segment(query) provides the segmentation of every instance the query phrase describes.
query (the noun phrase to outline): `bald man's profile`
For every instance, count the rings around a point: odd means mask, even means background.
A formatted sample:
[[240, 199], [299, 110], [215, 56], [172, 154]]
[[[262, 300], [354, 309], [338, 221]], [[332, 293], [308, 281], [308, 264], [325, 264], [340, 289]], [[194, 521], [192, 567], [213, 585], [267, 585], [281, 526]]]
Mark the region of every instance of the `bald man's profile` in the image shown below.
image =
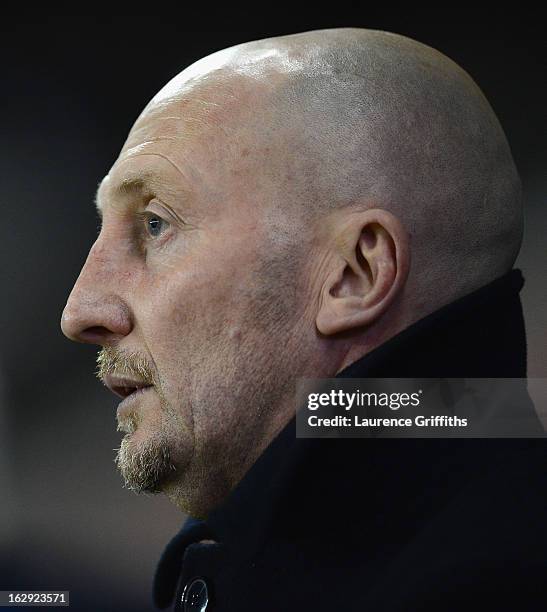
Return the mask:
[[122, 399], [117, 412], [118, 429], [125, 434], [115, 459], [128, 489], [164, 494], [189, 517], [162, 555], [153, 585], [156, 607], [208, 611], [395, 610], [544, 609], [546, 530], [542, 440], [428, 439], [304, 439], [295, 437], [295, 380], [302, 378], [525, 378], [526, 344], [519, 294], [524, 278], [513, 266], [523, 238], [523, 210], [520, 181], [504, 132], [484, 95], [466, 72], [438, 51], [401, 35], [362, 29], [330, 29], [256, 41], [219, 51], [191, 65], [166, 84], [144, 109], [96, 194], [102, 228], [62, 313], [62, 331], [73, 340], [99, 345], [99, 378]]

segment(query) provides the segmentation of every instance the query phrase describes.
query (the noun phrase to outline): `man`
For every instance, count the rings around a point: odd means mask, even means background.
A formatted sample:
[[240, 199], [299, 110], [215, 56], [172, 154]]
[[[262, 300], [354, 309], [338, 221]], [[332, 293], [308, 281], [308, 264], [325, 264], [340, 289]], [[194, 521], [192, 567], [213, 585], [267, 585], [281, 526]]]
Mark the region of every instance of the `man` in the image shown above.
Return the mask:
[[519, 271], [510, 271], [520, 248], [523, 226], [520, 183], [505, 136], [489, 104], [471, 78], [450, 60], [422, 44], [390, 33], [355, 29], [334, 29], [258, 41], [217, 52], [184, 70], [156, 95], [137, 120], [117, 160], [101, 184], [97, 199], [103, 226], [63, 312], [62, 329], [72, 340], [100, 344], [99, 376], [110, 389], [124, 398], [117, 411], [118, 427], [125, 434], [116, 460], [128, 486], [136, 491], [163, 492], [191, 518], [164, 552], [155, 581], [155, 604], [183, 610], [450, 610], [476, 604], [491, 609], [532, 601], [531, 610], [545, 603], [543, 440], [304, 440], [294, 437], [294, 383], [298, 377], [524, 377], [526, 368], [524, 330], [518, 293], [523, 283]]

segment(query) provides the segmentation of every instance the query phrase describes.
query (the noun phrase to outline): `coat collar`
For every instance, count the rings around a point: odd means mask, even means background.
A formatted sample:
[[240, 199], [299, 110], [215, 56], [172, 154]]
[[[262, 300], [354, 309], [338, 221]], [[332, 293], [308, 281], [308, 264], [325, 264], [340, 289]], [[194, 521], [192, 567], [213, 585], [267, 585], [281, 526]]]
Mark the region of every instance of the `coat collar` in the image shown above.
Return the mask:
[[[158, 607], [166, 607], [172, 599], [181, 567], [184, 551], [189, 544], [204, 539], [214, 539], [228, 547], [236, 546], [240, 557], [249, 557], [276, 534], [291, 539], [306, 539], [312, 544], [319, 528], [323, 536], [323, 545], [329, 545], [329, 519], [342, 505], [346, 529], [363, 519], [362, 507], [352, 507], [356, 495], [350, 478], [336, 478], [336, 471], [346, 466], [367, 465], [370, 475], [367, 490], [380, 490], [391, 485], [400, 501], [418, 487], [420, 474], [431, 474], [431, 454], [446, 455], [444, 440], [430, 440], [424, 445], [415, 440], [391, 440], [393, 453], [379, 453], [377, 445], [364, 440], [297, 439], [294, 417], [259, 458], [223, 504], [213, 511], [205, 522], [190, 519], [165, 549], [157, 569], [154, 584], [154, 600]], [[519, 292], [524, 283], [520, 270], [513, 270], [497, 280], [425, 317], [338, 374], [340, 378], [471, 377], [526, 377], [526, 342]], [[409, 482], [390, 482], [389, 462], [412, 461], [412, 473], [417, 475]], [[457, 462], [460, 451], [468, 457], [475, 447], [463, 439], [459, 445], [451, 445], [450, 455], [444, 458], [449, 462]], [[370, 501], [378, 509], [382, 500]]]

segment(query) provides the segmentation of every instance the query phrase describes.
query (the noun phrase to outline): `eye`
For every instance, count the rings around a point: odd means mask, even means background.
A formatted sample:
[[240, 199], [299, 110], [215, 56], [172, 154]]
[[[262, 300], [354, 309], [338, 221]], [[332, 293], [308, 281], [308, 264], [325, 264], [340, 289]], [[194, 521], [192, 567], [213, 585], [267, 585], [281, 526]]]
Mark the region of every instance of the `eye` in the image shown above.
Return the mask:
[[170, 224], [164, 219], [158, 215], [154, 213], [150, 212], [146, 212], [142, 214], [144, 228], [148, 238], [156, 238], [160, 236], [168, 229]]

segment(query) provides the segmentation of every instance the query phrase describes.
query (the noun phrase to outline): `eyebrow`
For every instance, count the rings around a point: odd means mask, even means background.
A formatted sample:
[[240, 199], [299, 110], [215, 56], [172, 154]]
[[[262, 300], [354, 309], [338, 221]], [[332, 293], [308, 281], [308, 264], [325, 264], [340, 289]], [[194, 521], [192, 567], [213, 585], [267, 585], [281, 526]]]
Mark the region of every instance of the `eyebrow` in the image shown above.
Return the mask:
[[[180, 190], [176, 191], [168, 186], [165, 180], [160, 177], [156, 172], [150, 171], [145, 171], [134, 175], [127, 176], [116, 185], [109, 190], [109, 197], [112, 198], [141, 194], [146, 191], [166, 193], [169, 198], [180, 199]], [[102, 184], [102, 180], [95, 195], [94, 201], [98, 213], [102, 218], [102, 208], [100, 198], [100, 193]]]

